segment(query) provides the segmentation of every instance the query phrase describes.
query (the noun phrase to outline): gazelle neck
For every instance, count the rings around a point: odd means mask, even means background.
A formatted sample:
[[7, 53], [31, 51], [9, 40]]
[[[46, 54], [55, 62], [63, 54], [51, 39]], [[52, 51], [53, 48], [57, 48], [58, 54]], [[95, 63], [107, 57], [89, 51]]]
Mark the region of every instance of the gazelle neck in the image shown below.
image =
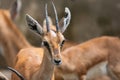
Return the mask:
[[35, 78], [32, 80], [51, 80], [53, 75], [54, 69], [54, 65], [50, 59], [48, 57], [49, 52], [45, 47], [44, 50], [44, 54], [43, 52], [44, 56], [43, 54], [43, 59], [39, 69], [38, 71], [33, 78]]
[[[6, 11], [2, 10], [4, 11], [1, 12], [2, 16], [3, 19], [6, 23], [5, 22], [6, 26], [4, 26], [4, 30], [7, 29], [8, 29], [9, 32], [13, 34], [10, 34], [9, 38], [11, 38], [12, 43], [18, 50], [23, 48], [26, 47], [30, 46], [30, 45], [23, 35], [22, 34], [17, 28], [17, 27], [12, 21], [6, 14]], [[8, 28], [8, 26], [9, 26], [9, 27]], [[6, 36], [6, 35], [5, 34], [5, 36]]]

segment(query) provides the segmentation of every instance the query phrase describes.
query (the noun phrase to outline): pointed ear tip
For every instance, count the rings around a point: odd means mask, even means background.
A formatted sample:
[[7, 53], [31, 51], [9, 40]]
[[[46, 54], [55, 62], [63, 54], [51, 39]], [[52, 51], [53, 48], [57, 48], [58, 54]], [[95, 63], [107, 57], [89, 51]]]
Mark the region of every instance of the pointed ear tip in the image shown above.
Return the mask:
[[67, 7], [65, 7], [65, 12], [70, 12], [70, 9]]
[[31, 15], [27, 14], [25, 15], [26, 19], [30, 18], [30, 16]]
[[31, 19], [31, 16], [28, 14], [27, 15], [26, 13], [25, 18], [28, 23]]
[[65, 13], [67, 13], [70, 18], [71, 14], [71, 13], [68, 7], [65, 7]]
[[70, 9], [67, 7], [65, 7], [65, 9]]
[[24, 15], [27, 17], [30, 15], [28, 14]]

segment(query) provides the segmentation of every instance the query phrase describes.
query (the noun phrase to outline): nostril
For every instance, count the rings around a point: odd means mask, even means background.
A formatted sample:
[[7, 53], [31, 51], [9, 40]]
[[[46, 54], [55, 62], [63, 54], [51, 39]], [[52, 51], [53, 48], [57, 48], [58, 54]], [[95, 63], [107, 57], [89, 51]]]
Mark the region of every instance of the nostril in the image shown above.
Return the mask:
[[61, 60], [55, 60], [54, 58], [54, 61], [55, 63], [60, 64], [61, 62]]

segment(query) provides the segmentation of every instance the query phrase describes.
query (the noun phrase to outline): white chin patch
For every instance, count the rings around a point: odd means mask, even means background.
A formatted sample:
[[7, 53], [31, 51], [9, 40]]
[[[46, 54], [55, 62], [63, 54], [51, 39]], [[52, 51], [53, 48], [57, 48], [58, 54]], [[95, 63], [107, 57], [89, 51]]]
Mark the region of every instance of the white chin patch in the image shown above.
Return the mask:
[[55, 32], [51, 30], [52, 31], [50, 31], [52, 36], [55, 37], [57, 36]]

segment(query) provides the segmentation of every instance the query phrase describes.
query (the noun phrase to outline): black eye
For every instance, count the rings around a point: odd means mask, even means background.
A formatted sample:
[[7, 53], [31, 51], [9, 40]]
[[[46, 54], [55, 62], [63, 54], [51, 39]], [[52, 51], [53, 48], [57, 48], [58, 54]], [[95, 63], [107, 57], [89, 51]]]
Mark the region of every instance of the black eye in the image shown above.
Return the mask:
[[49, 47], [49, 45], [47, 41], [43, 41], [43, 45], [47, 47]]
[[63, 40], [60, 45], [62, 47], [65, 42], [65, 40]]
[[50, 46], [48, 42], [47, 41], [43, 41], [43, 45], [47, 48], [50, 53], [51, 53]]

